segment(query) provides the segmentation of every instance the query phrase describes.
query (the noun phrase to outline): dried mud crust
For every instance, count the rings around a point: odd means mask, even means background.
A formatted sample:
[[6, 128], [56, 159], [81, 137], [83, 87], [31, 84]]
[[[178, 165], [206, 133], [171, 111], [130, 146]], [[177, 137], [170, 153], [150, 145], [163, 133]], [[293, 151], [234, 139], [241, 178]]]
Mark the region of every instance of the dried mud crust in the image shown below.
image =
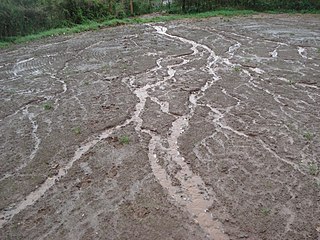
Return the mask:
[[257, 15], [251, 17], [215, 18], [193, 21], [188, 20], [154, 24], [124, 26], [43, 40], [0, 51], [0, 134], [1, 149], [0, 154], [0, 239], [7, 239], [273, 239], [318, 239], [320, 230], [320, 78], [320, 18], [315, 15]]

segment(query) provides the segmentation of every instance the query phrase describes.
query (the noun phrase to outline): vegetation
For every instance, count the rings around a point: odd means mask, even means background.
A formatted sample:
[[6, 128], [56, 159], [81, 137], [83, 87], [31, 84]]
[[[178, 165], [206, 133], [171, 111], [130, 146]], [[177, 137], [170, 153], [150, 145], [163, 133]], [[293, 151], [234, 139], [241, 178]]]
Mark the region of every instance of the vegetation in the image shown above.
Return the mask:
[[121, 136], [119, 139], [119, 141], [122, 145], [129, 144], [130, 140], [128, 136], [124, 135], [126, 136]]
[[53, 108], [51, 104], [49, 103], [45, 103], [43, 106], [44, 109], [47, 110], [51, 110]]
[[[278, 11], [282, 10], [307, 11], [320, 11], [320, 0], [215, 0], [120, 0], [1, 0], [0, 3], [0, 40], [0, 47], [8, 46], [8, 42], [22, 42], [39, 38], [45, 36], [96, 29], [105, 26], [113, 26], [121, 24], [145, 22], [148, 21], [164, 21], [188, 17], [204, 17], [215, 16], [214, 11], [221, 9], [232, 8], [234, 11], [218, 11], [223, 15], [237, 15], [244, 12], [238, 10], [248, 9], [256, 11]], [[155, 17], [151, 19], [131, 18], [139, 15], [159, 11], [172, 15], [161, 17]], [[205, 12], [197, 15], [193, 13]], [[29, 35], [25, 38], [20, 38], [25, 35]], [[208, 14], [204, 11], [211, 11]], [[191, 16], [182, 14], [191, 14]], [[250, 11], [243, 11], [247, 13]]]
[[73, 132], [78, 135], [79, 134], [81, 134], [81, 128], [78, 126], [73, 128]]
[[35, 33], [47, 29], [62, 27], [68, 27], [94, 20], [99, 22], [100, 21], [108, 19], [119, 19], [137, 14], [144, 14], [156, 10], [156, 6], [160, 6], [158, 3], [160, 0], [104, 0], [0, 0], [0, 19], [1, 23], [0, 30], [0, 38], [6, 38], [12, 36], [18, 36]]
[[250, 9], [258, 11], [269, 11], [290, 10], [294, 10], [298, 11], [307, 10], [320, 10], [320, 2], [317, 0], [177, 0], [179, 6], [181, 6], [182, 11], [187, 12], [195, 12], [212, 10], [214, 9], [224, 7], [222, 8], [231, 7], [241, 9]]
[[2, 41], [0, 38], [0, 48], [5, 47], [13, 43], [21, 43], [39, 39], [44, 37], [60, 35], [65, 34], [76, 33], [85, 31], [94, 30], [105, 27], [109, 27], [127, 24], [141, 23], [156, 22], [162, 22], [180, 19], [189, 18], [202, 18], [218, 16], [229, 16], [246, 15], [255, 13], [254, 11], [248, 10], [217, 10], [219, 11], [214, 11], [202, 13], [188, 14], [173, 14], [148, 18], [141, 18], [137, 17], [131, 18], [116, 19], [106, 20], [102, 22], [88, 21], [82, 24], [69, 27], [64, 27], [56, 28], [44, 31], [38, 33], [30, 34], [26, 36], [16, 36], [3, 38]]
[[264, 207], [261, 209], [261, 213], [265, 216], [269, 215], [271, 213], [271, 209]]
[[313, 138], [314, 137], [312, 133], [308, 132], [305, 132], [303, 135], [303, 136], [307, 141], [311, 141]]
[[319, 171], [319, 168], [317, 164], [315, 163], [309, 163], [308, 167], [309, 171], [310, 174], [314, 176], [318, 175]]
[[295, 85], [296, 82], [295, 81], [290, 79], [289, 81], [289, 85]]
[[241, 67], [240, 66], [236, 66], [232, 69], [234, 69], [234, 71], [239, 72], [241, 71]]

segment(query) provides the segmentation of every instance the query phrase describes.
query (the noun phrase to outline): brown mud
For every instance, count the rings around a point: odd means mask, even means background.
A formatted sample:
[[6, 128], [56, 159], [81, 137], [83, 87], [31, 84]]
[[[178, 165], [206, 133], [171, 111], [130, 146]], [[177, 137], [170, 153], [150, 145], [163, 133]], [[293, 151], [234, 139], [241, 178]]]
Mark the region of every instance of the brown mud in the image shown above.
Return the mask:
[[316, 15], [256, 15], [251, 17], [216, 18], [123, 26], [67, 36], [54, 37], [0, 50], [0, 84], [1, 88], [0, 119], [1, 143], [0, 162], [0, 239], [252, 239], [320, 239], [320, 18]]

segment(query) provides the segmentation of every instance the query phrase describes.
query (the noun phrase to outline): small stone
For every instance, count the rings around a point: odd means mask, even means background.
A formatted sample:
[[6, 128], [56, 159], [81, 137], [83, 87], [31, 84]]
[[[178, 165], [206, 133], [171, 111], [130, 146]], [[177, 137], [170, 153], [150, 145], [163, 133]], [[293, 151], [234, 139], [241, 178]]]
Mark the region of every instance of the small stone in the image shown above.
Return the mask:
[[241, 234], [240, 233], [239, 238], [248, 238], [249, 236], [245, 234]]
[[59, 166], [59, 164], [54, 164], [56, 165], [52, 166], [52, 169], [57, 169]]

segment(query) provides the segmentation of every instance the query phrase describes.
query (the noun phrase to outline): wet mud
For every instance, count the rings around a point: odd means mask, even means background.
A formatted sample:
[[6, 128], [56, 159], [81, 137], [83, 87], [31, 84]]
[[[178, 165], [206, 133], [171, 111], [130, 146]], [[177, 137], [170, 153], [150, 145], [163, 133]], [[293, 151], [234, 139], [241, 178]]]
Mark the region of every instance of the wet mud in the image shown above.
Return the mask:
[[1, 133], [0, 172], [0, 239], [7, 239], [252, 239], [318, 239], [320, 235], [320, 21], [317, 15], [257, 15], [249, 17], [215, 18], [123, 26], [78, 34], [51, 38], [0, 50], [0, 129]]

